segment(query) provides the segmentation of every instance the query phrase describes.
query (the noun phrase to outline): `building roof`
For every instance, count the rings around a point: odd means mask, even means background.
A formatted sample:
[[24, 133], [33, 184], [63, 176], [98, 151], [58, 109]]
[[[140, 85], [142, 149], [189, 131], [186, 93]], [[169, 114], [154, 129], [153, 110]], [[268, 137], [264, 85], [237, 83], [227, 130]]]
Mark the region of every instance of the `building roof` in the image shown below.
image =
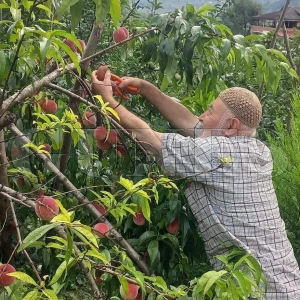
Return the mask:
[[[267, 27], [259, 26], [252, 25], [251, 28], [251, 33], [255, 33], [257, 34], [262, 33], [266, 33], [271, 31], [275, 31], [275, 28], [271, 27]], [[293, 28], [286, 28], [288, 37], [293, 38], [296, 30]], [[278, 36], [283, 37], [283, 32], [281, 28], [278, 33]]]
[[[286, 11], [284, 19], [286, 21], [300, 21], [300, 7], [294, 7], [292, 8], [288, 8]], [[256, 16], [253, 17], [253, 19], [275, 20], [279, 20], [281, 15], [282, 9], [281, 10], [265, 14]]]

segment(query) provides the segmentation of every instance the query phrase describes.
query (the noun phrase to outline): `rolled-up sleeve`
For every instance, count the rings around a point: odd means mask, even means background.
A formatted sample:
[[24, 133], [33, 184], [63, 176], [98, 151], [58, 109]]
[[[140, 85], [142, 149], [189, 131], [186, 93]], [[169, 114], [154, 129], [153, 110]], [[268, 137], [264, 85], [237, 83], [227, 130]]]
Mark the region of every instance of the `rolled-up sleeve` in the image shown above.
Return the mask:
[[174, 175], [183, 178], [189, 178], [196, 181], [203, 181], [210, 180], [212, 171], [221, 163], [213, 154], [214, 152], [211, 138], [201, 138], [195, 139], [188, 137], [184, 137], [178, 134], [171, 133], [167, 133], [162, 135], [162, 144], [163, 166], [168, 175]]

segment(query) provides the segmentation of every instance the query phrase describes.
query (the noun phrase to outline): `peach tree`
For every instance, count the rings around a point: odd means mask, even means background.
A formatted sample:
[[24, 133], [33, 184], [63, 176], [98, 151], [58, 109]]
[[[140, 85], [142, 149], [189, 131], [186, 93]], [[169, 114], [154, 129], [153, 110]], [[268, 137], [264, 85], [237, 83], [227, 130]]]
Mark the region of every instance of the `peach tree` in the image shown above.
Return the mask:
[[[0, 46], [0, 112], [0, 182], [1, 260], [4, 264], [15, 265], [17, 271], [3, 267], [0, 276], [5, 282], [9, 282], [9, 273], [18, 280], [11, 285], [22, 286], [22, 292], [9, 286], [2, 293], [23, 299], [58, 299], [67, 288], [88, 282], [90, 293], [97, 299], [200, 299], [217, 297], [230, 291], [229, 299], [241, 299], [246, 295], [258, 296], [263, 293], [258, 286], [263, 276], [254, 258], [235, 249], [227, 255], [219, 257], [224, 264], [224, 270], [204, 272], [209, 268], [202, 243], [198, 236], [197, 227], [184, 198], [184, 190], [189, 183], [187, 179], [169, 178], [131, 133], [118, 124], [119, 117], [114, 109], [108, 108], [100, 96], [91, 94], [90, 72], [108, 64], [116, 78], [125, 75], [142, 76], [156, 83], [163, 91], [167, 91], [196, 113], [204, 109], [219, 91], [232, 84], [232, 78], [238, 74], [257, 89], [264, 86], [276, 93], [283, 71], [294, 77], [298, 77], [283, 54], [250, 41], [254, 38], [235, 35], [215, 18], [220, 8], [207, 5], [197, 8], [190, 5], [171, 14], [154, 14], [152, 19], [141, 18], [137, 10], [139, 1], [129, 4], [118, 0], [88, 1], [2, 1], [0, 8], [2, 12]], [[150, 106], [138, 96], [125, 96], [113, 79], [112, 85], [120, 103], [144, 118], [156, 129], [171, 130]], [[195, 280], [191, 275], [190, 262], [200, 260], [202, 264]]]

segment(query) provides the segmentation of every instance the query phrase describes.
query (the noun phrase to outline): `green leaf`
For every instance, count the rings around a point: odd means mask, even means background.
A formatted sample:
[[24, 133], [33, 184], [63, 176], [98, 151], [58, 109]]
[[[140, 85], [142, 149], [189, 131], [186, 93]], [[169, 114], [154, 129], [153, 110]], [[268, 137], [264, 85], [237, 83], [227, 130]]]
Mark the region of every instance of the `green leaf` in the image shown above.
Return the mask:
[[6, 58], [4, 50], [0, 50], [0, 77], [1, 79], [3, 75], [1, 74], [5, 74], [6, 66]]
[[59, 9], [57, 13], [57, 19], [59, 20], [68, 9], [71, 6], [77, 3], [80, 0], [63, 0], [60, 5]]
[[204, 290], [204, 295], [207, 294], [210, 289], [216, 282], [219, 278], [228, 273], [226, 270], [221, 270], [213, 274], [210, 277], [207, 282]]
[[241, 270], [234, 270], [231, 272], [234, 277], [237, 281], [244, 295], [248, 295], [248, 291], [247, 286], [245, 281], [245, 277], [244, 279], [243, 274]]
[[73, 252], [73, 241], [72, 236], [69, 230], [67, 230], [67, 249], [65, 257], [65, 261], [68, 263], [70, 259]]
[[33, 300], [37, 299], [38, 294], [39, 296], [39, 292], [38, 290], [35, 290], [31, 291], [27, 294], [26, 295], [23, 299], [24, 300]]
[[10, 272], [12, 273], [8, 273], [7, 276], [10, 276], [18, 279], [27, 283], [31, 284], [35, 286], [38, 286], [34, 280], [34, 279], [30, 277], [30, 276], [25, 273], [21, 272]]
[[149, 254], [150, 259], [152, 263], [154, 262], [159, 254], [159, 249], [158, 247], [159, 245], [157, 240], [151, 240], [147, 248], [147, 250]]
[[117, 29], [120, 20], [121, 14], [121, 5], [119, 0], [110, 0], [110, 14], [114, 25]]
[[155, 238], [157, 237], [157, 233], [153, 231], [147, 231], [143, 233], [139, 238], [139, 244], [141, 245], [150, 239]]
[[96, 247], [98, 247], [97, 239], [96, 238], [94, 234], [92, 233], [91, 228], [85, 225], [79, 224], [81, 225], [74, 224], [76, 222], [74, 222], [72, 228], [72, 230], [80, 232], [90, 243]]
[[106, 264], [110, 263], [109, 262], [105, 256], [101, 253], [98, 251], [93, 250], [89, 250], [83, 254], [85, 254], [85, 255], [97, 258]]
[[75, 29], [79, 23], [82, 17], [83, 13], [84, 4], [84, 0], [80, 0], [70, 7], [71, 19], [72, 30], [76, 30]]
[[59, 280], [59, 279], [68, 266], [69, 266], [74, 262], [75, 262], [74, 258], [71, 258], [68, 263], [68, 265], [66, 261], [63, 261], [56, 271], [56, 272], [49, 284], [50, 286], [52, 285]]
[[95, 26], [99, 26], [100, 23], [104, 21], [106, 17], [110, 10], [110, 0], [94, 0], [96, 7], [95, 14], [96, 18], [96, 22]]
[[220, 55], [222, 58], [226, 58], [228, 55], [231, 49], [231, 43], [229, 39], [224, 39], [223, 38], [222, 43], [220, 50]]
[[150, 206], [149, 204], [149, 200], [146, 198], [142, 197], [141, 200], [142, 211], [145, 218], [150, 222], [151, 222], [150, 218], [151, 214]]
[[44, 289], [46, 290], [42, 290], [42, 293], [47, 296], [49, 300], [58, 300], [58, 299], [55, 292], [54, 291], [49, 289]]
[[40, 238], [45, 235], [45, 233], [59, 225], [59, 223], [54, 223], [52, 224], [48, 224], [40, 227], [29, 233], [29, 234], [23, 241], [23, 242], [18, 249], [18, 252], [22, 251], [24, 249], [36, 241]]
[[131, 191], [132, 191], [134, 184], [133, 186], [133, 181], [125, 178], [121, 176], [120, 179], [120, 181], [118, 181], [126, 190]]

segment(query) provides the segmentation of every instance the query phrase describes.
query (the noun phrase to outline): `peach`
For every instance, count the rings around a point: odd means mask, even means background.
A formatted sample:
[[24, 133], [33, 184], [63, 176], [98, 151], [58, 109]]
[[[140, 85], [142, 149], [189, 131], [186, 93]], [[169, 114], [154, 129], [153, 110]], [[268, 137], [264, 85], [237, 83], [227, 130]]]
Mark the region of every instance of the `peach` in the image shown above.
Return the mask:
[[21, 187], [24, 181], [22, 177], [19, 177], [17, 180], [17, 186], [20, 187]]
[[110, 130], [108, 134], [108, 136], [107, 141], [111, 144], [117, 144], [119, 140], [118, 135], [116, 130]]
[[14, 158], [20, 155], [20, 151], [19, 146], [18, 148], [15, 144], [13, 147], [13, 149], [11, 153], [11, 157]]
[[68, 39], [64, 39], [63, 42], [68, 46], [69, 46], [70, 49], [74, 52], [76, 52], [77, 48], [75, 44], [72, 40]]
[[44, 220], [49, 221], [59, 213], [59, 207], [57, 203], [56, 204], [55, 199], [49, 196], [43, 196], [39, 198], [35, 204], [35, 209], [36, 213], [40, 219]]
[[82, 123], [87, 127], [91, 127], [96, 125], [96, 117], [94, 113], [90, 111], [86, 111], [88, 112], [85, 112], [82, 119]]
[[127, 150], [125, 146], [121, 145], [118, 145], [115, 147], [117, 152], [120, 157], [123, 157], [127, 155]]
[[136, 296], [135, 300], [142, 300], [142, 291], [140, 290], [139, 289], [137, 297]]
[[77, 53], [83, 53], [85, 51], [86, 45], [84, 40], [80, 39], [78, 39], [79, 42], [82, 48], [82, 52], [78, 47], [76, 47]]
[[119, 27], [118, 29], [113, 32], [113, 38], [116, 43], [118, 43], [124, 40], [126, 40], [129, 36], [129, 34], [128, 30], [124, 27]]
[[0, 267], [0, 286], [8, 286], [12, 284], [14, 282], [15, 278], [10, 276], [7, 276], [7, 274], [11, 273], [16, 271], [14, 267], [12, 265], [8, 264], [2, 264]]
[[51, 153], [52, 148], [51, 147], [50, 145], [46, 143], [47, 144], [42, 145], [45, 146], [41, 149], [46, 151], [50, 153]]
[[97, 72], [97, 78], [99, 81], [103, 81], [105, 76], [105, 74], [109, 68], [107, 65], [102, 65], [98, 67]]
[[93, 229], [95, 234], [100, 237], [102, 238], [108, 235], [109, 233], [109, 228], [107, 224], [103, 223], [98, 223], [94, 225]]
[[111, 144], [106, 141], [104, 141], [96, 140], [96, 146], [101, 150], [108, 150], [111, 146]]
[[167, 231], [171, 234], [176, 234], [178, 232], [179, 226], [179, 219], [176, 217], [169, 225], [166, 229], [167, 229]]
[[107, 209], [108, 208], [96, 201], [93, 201], [92, 203], [95, 208], [104, 216], [106, 216], [108, 214]]
[[142, 212], [142, 211], [138, 212], [137, 212], [133, 218], [133, 221], [136, 225], [141, 226], [145, 224], [146, 220]]
[[53, 100], [47, 100], [43, 99], [40, 103], [41, 109], [47, 114], [52, 114], [56, 112], [57, 110], [57, 105], [55, 101]]
[[107, 131], [105, 127], [101, 126], [97, 127], [94, 131], [94, 138], [97, 140], [102, 141], [106, 139]]
[[135, 284], [129, 283], [128, 284], [128, 289], [126, 293], [125, 292], [122, 285], [120, 287], [120, 293], [121, 297], [125, 300], [134, 300], [138, 295], [139, 286]]

